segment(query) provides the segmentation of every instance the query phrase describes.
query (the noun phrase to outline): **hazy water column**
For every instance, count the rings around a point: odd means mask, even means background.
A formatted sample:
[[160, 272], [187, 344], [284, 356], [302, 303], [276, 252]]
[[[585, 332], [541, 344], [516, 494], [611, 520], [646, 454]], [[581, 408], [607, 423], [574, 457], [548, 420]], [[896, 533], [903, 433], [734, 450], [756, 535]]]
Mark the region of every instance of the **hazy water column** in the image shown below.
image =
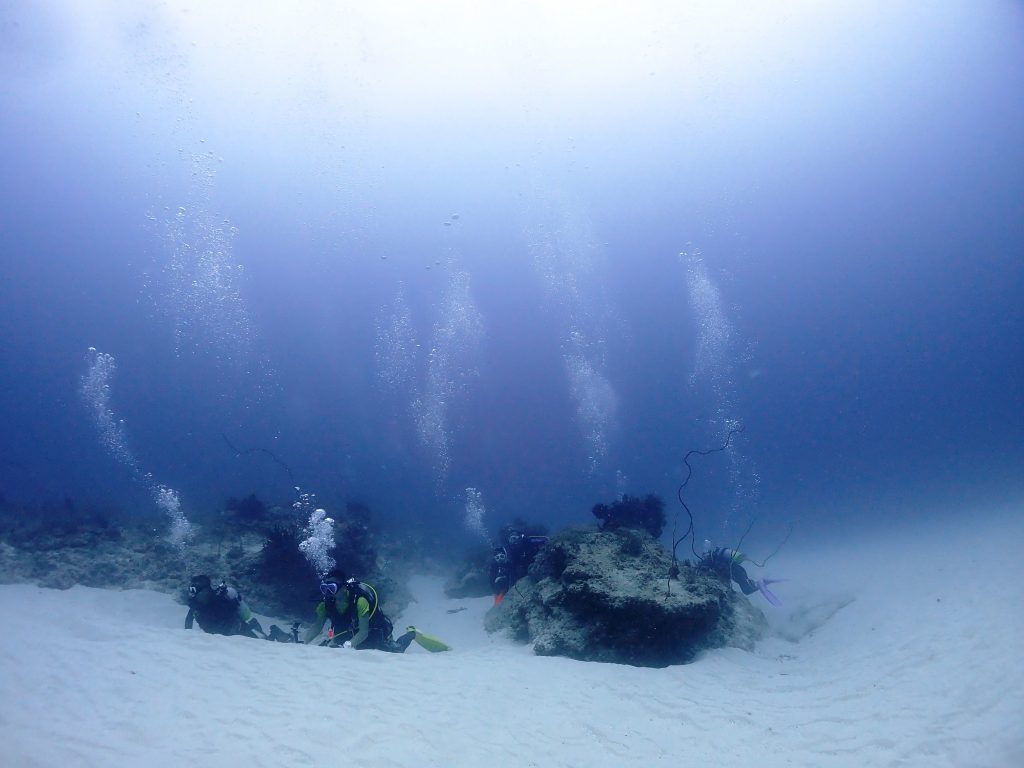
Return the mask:
[[[202, 55], [160, 4], [138, 4], [124, 8], [126, 29], [132, 33], [122, 38], [128, 58], [125, 87], [140, 106], [136, 127], [153, 146], [147, 218], [152, 222], [162, 246], [146, 278], [145, 289], [157, 310], [172, 325], [176, 354], [203, 353], [220, 364], [245, 361], [253, 346], [253, 325], [241, 291], [244, 269], [234, 250], [235, 229], [229, 220], [214, 212], [214, 194], [218, 170], [223, 161], [206, 141], [202, 96], [211, 84], [203, 80]], [[229, 41], [222, 52], [226, 55], [236, 41]]]
[[588, 469], [595, 475], [607, 458], [619, 400], [618, 395], [607, 376], [606, 334], [612, 321], [613, 313], [608, 298], [601, 260], [604, 256], [593, 238], [593, 227], [583, 213], [568, 206], [557, 208], [548, 207], [547, 214], [554, 214], [551, 221], [536, 220], [527, 236], [530, 256], [542, 281], [546, 296], [561, 324], [562, 352], [570, 394], [575, 405], [575, 419], [586, 444]]
[[376, 327], [375, 359], [378, 379], [386, 391], [397, 392], [410, 386], [416, 368], [418, 346], [410, 309], [405, 296], [405, 286], [400, 282], [395, 299], [390, 311], [383, 313], [378, 317]]
[[158, 305], [173, 324], [176, 353], [190, 351], [211, 353], [218, 359], [236, 363], [245, 360], [253, 349], [253, 326], [241, 289], [245, 269], [234, 252], [235, 229], [227, 219], [217, 217], [209, 211], [210, 192], [219, 160], [211, 154], [194, 154], [191, 159], [193, 186], [188, 204], [173, 211], [166, 208], [162, 217], [151, 215], [151, 219], [161, 223], [165, 258], [161, 270], [163, 284], [157, 299]]
[[[703, 386], [710, 392], [712, 412], [710, 420], [716, 437], [724, 442], [729, 431], [742, 427], [742, 416], [738, 412], [735, 375], [736, 368], [744, 360], [746, 352], [726, 314], [719, 289], [711, 279], [699, 248], [680, 253], [680, 260], [685, 267], [688, 293], [697, 331], [698, 343], [693, 373], [690, 378], [691, 389], [695, 390]], [[730, 516], [722, 521], [723, 530], [727, 528], [731, 518], [735, 519], [744, 506], [749, 508], [756, 501], [759, 491], [760, 477], [752, 461], [741, 451], [742, 435], [733, 435], [726, 452], [729, 462], [729, 476], [733, 497], [730, 509]]]
[[419, 441], [430, 453], [434, 478], [439, 490], [448, 476], [451, 463], [451, 440], [450, 409], [455, 399], [477, 372], [474, 362], [484, 335], [483, 318], [471, 294], [469, 276], [465, 271], [452, 267], [439, 319], [434, 326], [422, 391], [411, 401]]

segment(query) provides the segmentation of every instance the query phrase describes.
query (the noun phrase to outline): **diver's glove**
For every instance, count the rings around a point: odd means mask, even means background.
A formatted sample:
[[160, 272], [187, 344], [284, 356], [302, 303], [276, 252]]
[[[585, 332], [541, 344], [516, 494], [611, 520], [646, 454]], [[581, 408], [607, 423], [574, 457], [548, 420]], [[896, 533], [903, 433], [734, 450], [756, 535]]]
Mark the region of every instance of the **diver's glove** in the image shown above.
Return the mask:
[[275, 624], [270, 626], [270, 631], [266, 638], [267, 640], [272, 641], [286, 643], [296, 643], [300, 642], [296, 631], [291, 634], [286, 633]]
[[248, 622], [244, 622], [246, 627], [255, 634], [265, 639], [268, 639], [259, 621], [253, 616]]

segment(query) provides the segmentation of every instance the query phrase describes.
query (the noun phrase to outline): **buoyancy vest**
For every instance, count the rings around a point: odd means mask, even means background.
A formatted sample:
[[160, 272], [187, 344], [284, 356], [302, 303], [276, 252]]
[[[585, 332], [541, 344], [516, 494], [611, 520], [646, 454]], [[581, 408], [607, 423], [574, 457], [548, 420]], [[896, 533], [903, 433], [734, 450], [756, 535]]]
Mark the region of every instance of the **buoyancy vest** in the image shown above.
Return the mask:
[[215, 588], [202, 592], [189, 602], [190, 607], [194, 609], [196, 619], [202, 629], [208, 633], [221, 634], [232, 634], [237, 632], [240, 624], [239, 613], [239, 607], [242, 601], [241, 595], [234, 588], [221, 584]]
[[354, 637], [359, 631], [359, 616], [362, 611], [368, 616], [369, 634], [364, 645], [375, 645], [391, 637], [393, 630], [392, 622], [379, 608], [379, 599], [375, 589], [370, 585], [360, 582], [348, 582], [345, 586], [348, 597], [348, 603], [344, 610], [339, 611], [336, 601], [324, 601], [325, 613], [335, 633], [348, 632]]

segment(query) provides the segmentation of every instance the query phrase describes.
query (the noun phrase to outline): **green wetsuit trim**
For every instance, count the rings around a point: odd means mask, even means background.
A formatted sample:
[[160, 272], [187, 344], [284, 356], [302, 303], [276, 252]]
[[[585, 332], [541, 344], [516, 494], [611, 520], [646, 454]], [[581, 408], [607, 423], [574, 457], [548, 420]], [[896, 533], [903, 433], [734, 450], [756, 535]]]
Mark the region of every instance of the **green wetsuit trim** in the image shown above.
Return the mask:
[[[371, 611], [369, 601], [360, 595], [356, 602], [356, 613], [358, 624], [358, 630], [351, 640], [353, 647], [357, 648], [367, 639], [369, 632], [369, 622]], [[317, 620], [306, 634], [304, 640], [308, 643], [315, 639], [322, 631], [328, 617], [325, 601], [321, 601], [316, 608]], [[343, 617], [347, 616], [350, 607], [347, 595], [343, 598], [346, 602], [343, 607], [336, 602], [339, 616]], [[351, 630], [347, 627], [334, 627], [335, 637], [346, 634]]]

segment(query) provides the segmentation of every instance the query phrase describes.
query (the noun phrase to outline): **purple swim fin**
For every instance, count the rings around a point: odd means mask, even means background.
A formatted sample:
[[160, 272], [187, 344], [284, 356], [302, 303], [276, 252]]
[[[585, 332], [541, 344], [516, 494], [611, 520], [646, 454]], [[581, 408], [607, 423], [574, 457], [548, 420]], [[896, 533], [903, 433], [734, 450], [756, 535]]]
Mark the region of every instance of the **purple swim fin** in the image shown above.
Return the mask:
[[785, 581], [785, 579], [767, 579], [763, 578], [757, 580], [755, 583], [761, 593], [769, 603], [776, 607], [782, 607], [782, 601], [772, 592], [767, 587], [771, 584]]

